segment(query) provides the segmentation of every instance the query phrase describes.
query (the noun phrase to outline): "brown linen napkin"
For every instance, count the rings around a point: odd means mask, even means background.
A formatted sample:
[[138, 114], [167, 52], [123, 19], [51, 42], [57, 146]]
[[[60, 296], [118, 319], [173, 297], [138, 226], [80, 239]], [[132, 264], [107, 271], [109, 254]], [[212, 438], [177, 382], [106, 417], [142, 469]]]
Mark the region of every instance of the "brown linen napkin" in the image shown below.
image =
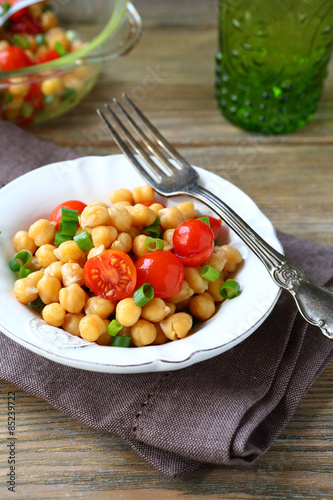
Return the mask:
[[[283, 292], [274, 310], [258, 330], [240, 344], [222, 355], [178, 371], [128, 375], [118, 375], [87, 372], [57, 364], [33, 353], [18, 345], [0, 333], [0, 377], [28, 392], [47, 401], [59, 410], [96, 429], [120, 435], [143, 457], [159, 470], [169, 476], [180, 477], [192, 471], [204, 462], [220, 464], [250, 464], [267, 450], [286, 424], [310, 386], [332, 357], [333, 342], [324, 337], [320, 330], [305, 323], [297, 311], [292, 296]], [[2, 185], [21, 174], [39, 166], [56, 161], [77, 157], [75, 153], [36, 138], [8, 123], [0, 122], [0, 180]], [[321, 283], [333, 285], [333, 249], [278, 233], [288, 257], [297, 261], [309, 276]]]

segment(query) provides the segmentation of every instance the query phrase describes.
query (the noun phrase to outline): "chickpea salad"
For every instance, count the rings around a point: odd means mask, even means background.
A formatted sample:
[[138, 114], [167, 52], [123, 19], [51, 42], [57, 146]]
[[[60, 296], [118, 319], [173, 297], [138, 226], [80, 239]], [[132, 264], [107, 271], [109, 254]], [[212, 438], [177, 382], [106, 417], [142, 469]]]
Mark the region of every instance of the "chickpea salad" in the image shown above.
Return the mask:
[[77, 200], [66, 201], [55, 207], [48, 219], [35, 220], [27, 230], [19, 230], [12, 239], [15, 253], [8, 265], [17, 278], [14, 284], [14, 294], [19, 301], [37, 310], [48, 325], [61, 328], [70, 334], [104, 346], [137, 347], [162, 344], [181, 339], [192, 333], [194, 324], [205, 321], [213, 316], [222, 301], [236, 298], [241, 292], [234, 276], [243, 260], [239, 251], [230, 245], [217, 243], [222, 221], [212, 216], [199, 214], [191, 200], [167, 207], [155, 199], [155, 191], [147, 185], [130, 189], [122, 188], [109, 192], [109, 204], [99, 201], [88, 204]]

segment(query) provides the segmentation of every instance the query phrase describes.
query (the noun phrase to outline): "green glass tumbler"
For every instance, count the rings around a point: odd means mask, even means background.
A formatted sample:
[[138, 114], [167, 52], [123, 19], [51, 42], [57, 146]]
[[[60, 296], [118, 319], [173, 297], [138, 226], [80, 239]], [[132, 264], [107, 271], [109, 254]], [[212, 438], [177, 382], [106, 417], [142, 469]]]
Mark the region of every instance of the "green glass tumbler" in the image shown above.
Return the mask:
[[333, 0], [219, 0], [220, 28], [219, 51], [216, 58], [216, 89], [218, 104], [224, 116], [232, 123], [247, 130], [270, 134], [289, 132], [301, 127], [311, 119], [316, 109], [321, 93], [333, 44]]

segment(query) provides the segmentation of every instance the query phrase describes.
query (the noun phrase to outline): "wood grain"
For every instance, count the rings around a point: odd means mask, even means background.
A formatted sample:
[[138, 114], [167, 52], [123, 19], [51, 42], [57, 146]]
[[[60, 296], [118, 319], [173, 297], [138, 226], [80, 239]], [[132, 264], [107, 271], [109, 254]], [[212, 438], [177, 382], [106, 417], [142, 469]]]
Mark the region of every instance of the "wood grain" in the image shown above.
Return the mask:
[[[119, 153], [96, 118], [95, 109], [124, 91], [137, 100], [142, 108], [167, 137], [192, 163], [212, 171], [230, 180], [251, 196], [278, 229], [328, 245], [333, 245], [333, 63], [331, 67], [317, 113], [306, 127], [289, 135], [265, 136], [245, 132], [230, 125], [220, 114], [214, 98], [214, 56], [217, 46], [217, 7], [214, 1], [136, 0], [136, 5], [144, 20], [144, 34], [138, 46], [128, 56], [106, 65], [97, 85], [84, 102], [65, 116], [31, 130], [33, 134], [73, 148], [82, 155]], [[333, 499], [333, 366], [332, 362], [314, 384], [285, 429], [267, 453], [251, 467], [222, 467], [208, 464], [184, 479], [169, 479], [147, 464], [118, 437], [96, 431], [53, 409], [49, 404], [22, 391], [3, 381], [1, 385], [0, 412], [0, 494], [0, 498], [34, 499], [79, 498], [139, 500], [216, 498], [231, 499]], [[5, 481], [8, 470], [6, 450], [7, 435], [7, 393], [16, 390], [18, 479], [16, 494], [8, 492]]]

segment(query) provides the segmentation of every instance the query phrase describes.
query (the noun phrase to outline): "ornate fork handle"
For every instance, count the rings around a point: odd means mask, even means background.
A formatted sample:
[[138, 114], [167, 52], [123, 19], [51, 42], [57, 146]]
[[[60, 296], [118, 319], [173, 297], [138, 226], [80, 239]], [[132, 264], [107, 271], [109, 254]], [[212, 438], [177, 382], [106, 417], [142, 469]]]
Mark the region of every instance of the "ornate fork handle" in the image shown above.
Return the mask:
[[227, 205], [213, 194], [201, 186], [191, 184], [186, 193], [208, 204], [215, 212], [221, 216], [224, 220], [252, 250], [264, 264], [274, 281], [278, 286], [287, 290], [293, 295], [299, 310], [302, 315], [309, 323], [319, 327], [324, 335], [332, 339], [333, 337], [333, 291], [318, 284], [307, 278], [303, 270], [299, 265], [287, 258], [277, 251], [267, 243], [242, 219]]

